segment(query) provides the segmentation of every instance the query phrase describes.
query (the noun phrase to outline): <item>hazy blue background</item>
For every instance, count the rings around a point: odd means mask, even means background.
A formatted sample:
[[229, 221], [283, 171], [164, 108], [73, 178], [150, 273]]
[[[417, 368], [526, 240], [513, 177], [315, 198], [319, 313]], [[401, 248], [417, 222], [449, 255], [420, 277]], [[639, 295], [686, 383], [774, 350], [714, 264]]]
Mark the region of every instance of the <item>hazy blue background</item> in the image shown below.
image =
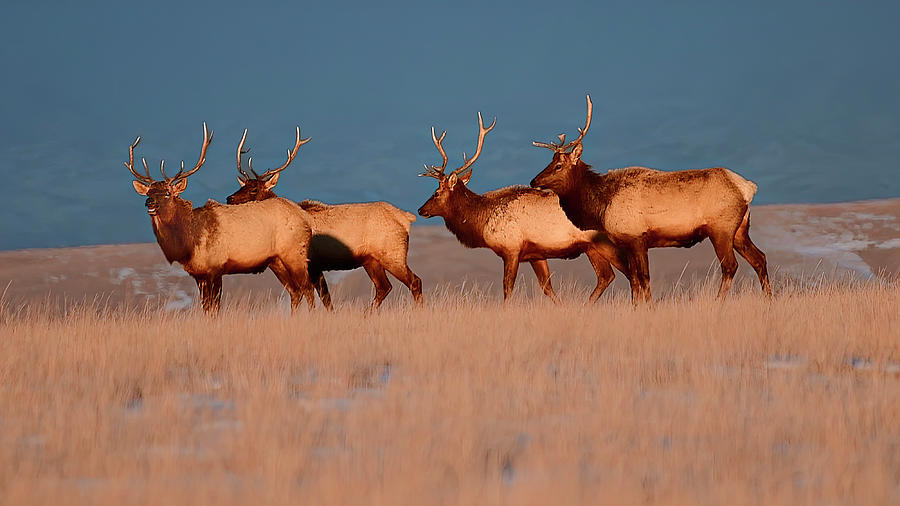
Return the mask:
[[756, 202], [819, 202], [900, 196], [900, 9], [897, 2], [712, 3], [650, 2], [462, 4], [424, 3], [386, 7], [337, 3], [277, 7], [230, 0], [187, 5], [165, 2], [12, 2], [0, 8], [0, 164], [4, 182], [0, 190], [0, 249], [154, 240], [141, 196], [134, 193], [123, 161], [136, 134], [144, 138], [139, 150], [156, 170], [159, 160], [195, 162], [204, 119], [216, 133], [206, 164], [190, 181], [185, 196], [199, 206], [209, 197], [222, 201], [235, 187], [234, 149], [245, 126], [258, 169], [280, 164], [298, 123], [311, 139], [279, 182], [281, 196], [339, 202], [384, 199], [413, 212], [433, 192], [434, 180], [416, 177], [425, 162], [439, 161], [428, 134], [432, 124], [449, 131], [445, 145], [454, 164], [475, 145], [475, 111], [499, 118], [470, 184], [476, 192], [528, 181], [549, 161], [549, 152], [529, 146], [532, 139], [548, 140], [563, 130], [571, 136], [584, 120], [584, 93], [593, 94], [594, 123], [585, 141], [585, 160], [599, 169], [638, 164], [667, 169], [727, 165], [760, 184]]

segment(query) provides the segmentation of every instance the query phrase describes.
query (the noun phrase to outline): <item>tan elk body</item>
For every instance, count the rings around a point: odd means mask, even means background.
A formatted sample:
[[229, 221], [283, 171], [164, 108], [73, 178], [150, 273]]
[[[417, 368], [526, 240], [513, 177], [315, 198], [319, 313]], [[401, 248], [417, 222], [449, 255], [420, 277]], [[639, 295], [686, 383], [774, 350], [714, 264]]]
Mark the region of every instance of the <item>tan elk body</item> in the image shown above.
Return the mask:
[[765, 256], [749, 239], [750, 205], [758, 186], [729, 169], [716, 168], [675, 171], [670, 172], [638, 167], [611, 170], [604, 174], [595, 173], [581, 159], [583, 138], [590, 125], [592, 106], [589, 96], [586, 125], [577, 139], [566, 144], [562, 134], [558, 144], [534, 142], [534, 146], [550, 148], [554, 151], [553, 161], [530, 182], [532, 187], [549, 189], [556, 193], [567, 216], [580, 228], [602, 230], [613, 244], [625, 252], [637, 278], [641, 299], [651, 300], [649, 273], [648, 249], [659, 247], [691, 247], [708, 237], [711, 241], [721, 264], [722, 276], [718, 296], [723, 297], [727, 294], [738, 265], [734, 255], [735, 250], [745, 258], [756, 271], [763, 291], [771, 296]]
[[204, 126], [204, 141], [199, 161], [194, 168], [185, 173], [183, 161], [181, 170], [171, 178], [166, 176], [163, 162], [160, 167], [164, 177], [162, 181], [154, 181], [144, 160], [145, 175], [134, 170], [134, 149], [140, 141], [139, 136], [129, 149], [129, 161], [125, 163], [134, 177], [133, 185], [136, 192], [147, 197], [146, 204], [154, 233], [165, 257], [170, 263], [178, 262], [197, 282], [203, 308], [208, 312], [218, 311], [221, 298], [222, 276], [226, 274], [259, 273], [270, 267], [290, 294], [292, 310], [298, 306], [302, 297], [306, 297], [310, 308], [314, 307], [313, 290], [307, 274], [307, 251], [311, 235], [308, 214], [296, 204], [284, 199], [275, 199], [246, 206], [228, 206], [209, 200], [203, 207], [193, 208], [191, 202], [180, 198], [180, 194], [186, 189], [187, 177], [197, 171], [205, 161], [205, 154], [212, 137]]
[[[393, 288], [385, 272], [390, 273], [409, 288], [416, 302], [421, 304], [423, 300], [420, 278], [407, 266], [410, 226], [415, 220], [415, 216], [386, 202], [374, 202], [331, 205], [306, 199], [298, 204], [309, 214], [312, 233], [309, 250], [309, 271], [310, 277], [325, 306], [331, 310], [332, 303], [323, 271], [348, 270], [363, 267], [375, 286], [375, 294], [370, 308], [377, 308]], [[246, 129], [237, 150], [238, 181], [242, 187], [227, 198], [227, 203], [246, 205], [278, 198], [273, 190], [281, 173], [294, 157], [289, 155], [288, 163], [259, 175], [252, 168], [252, 160], [249, 174], [240, 167], [246, 133]], [[310, 139], [301, 140], [298, 127], [296, 148]]]
[[468, 189], [467, 184], [472, 174], [471, 167], [481, 153], [485, 136], [495, 125], [485, 128], [479, 112], [479, 138], [475, 154], [461, 166], [448, 174], [444, 173], [448, 159], [442, 145], [446, 131], [438, 139], [432, 127], [432, 139], [443, 160], [442, 167], [428, 166], [422, 176], [434, 177], [440, 184], [432, 196], [418, 211], [423, 217], [442, 216], [446, 226], [464, 246], [472, 248], [487, 247], [502, 259], [504, 264], [503, 290], [505, 300], [511, 296], [520, 261], [530, 263], [545, 294], [553, 300], [557, 298], [551, 283], [547, 258], [574, 258], [586, 253], [599, 279], [590, 297], [595, 302], [614, 278], [610, 262], [625, 272], [625, 263], [613, 246], [598, 232], [581, 230], [574, 226], [559, 206], [558, 198], [552, 193], [521, 186], [508, 187], [480, 194]]

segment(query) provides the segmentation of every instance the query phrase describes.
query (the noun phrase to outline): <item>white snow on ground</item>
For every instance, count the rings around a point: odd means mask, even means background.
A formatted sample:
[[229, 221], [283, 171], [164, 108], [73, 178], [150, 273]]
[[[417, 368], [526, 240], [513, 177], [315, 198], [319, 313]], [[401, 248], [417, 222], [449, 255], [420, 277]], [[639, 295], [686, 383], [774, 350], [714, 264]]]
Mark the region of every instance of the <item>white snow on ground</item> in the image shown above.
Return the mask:
[[787, 210], [778, 212], [779, 218], [775, 223], [767, 224], [752, 232], [752, 236], [758, 235], [761, 244], [765, 244], [768, 248], [798, 253], [804, 256], [823, 260], [829, 264], [848, 269], [866, 278], [874, 277], [872, 270], [857, 253], [870, 248], [888, 249], [900, 247], [900, 238], [881, 241], [871, 239], [874, 229], [900, 232], [900, 225], [894, 216], [852, 212], [844, 212], [837, 216], [813, 216], [804, 211]]
[[900, 238], [896, 238], [881, 243], [875, 246], [880, 249], [885, 249], [900, 248]]
[[128, 267], [123, 267], [125, 268], [113, 269], [111, 271], [112, 276], [111, 281], [115, 284], [121, 284], [130, 277], [135, 275], [136, 273], [135, 269]]
[[167, 303], [165, 307], [166, 311], [173, 311], [187, 309], [193, 304], [193, 298], [184, 291], [179, 289], [178, 289], [171, 295], [171, 299]]
[[148, 292], [144, 288], [144, 283], [142, 278], [133, 267], [124, 267], [123, 268], [113, 269], [110, 270], [111, 278], [110, 282], [116, 285], [121, 285], [127, 281], [131, 284], [132, 292], [136, 295], [148, 295]]
[[336, 285], [339, 283], [355, 270], [341, 271], [329, 271], [325, 273], [326, 280], [329, 286]]

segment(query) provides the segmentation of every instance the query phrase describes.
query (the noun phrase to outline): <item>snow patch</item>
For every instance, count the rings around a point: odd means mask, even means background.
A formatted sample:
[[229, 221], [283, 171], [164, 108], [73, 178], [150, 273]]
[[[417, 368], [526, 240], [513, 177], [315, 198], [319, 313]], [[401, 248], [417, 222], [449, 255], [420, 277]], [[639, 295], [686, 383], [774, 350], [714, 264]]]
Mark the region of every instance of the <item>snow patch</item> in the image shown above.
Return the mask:
[[118, 285], [122, 284], [128, 278], [136, 275], [135, 269], [128, 267], [124, 267], [117, 269], [111, 269], [110, 274], [112, 275], [111, 282]]
[[187, 309], [193, 304], [193, 298], [184, 291], [180, 289], [176, 289], [172, 295], [172, 299], [168, 301], [165, 307], [165, 311], [175, 311]]
[[900, 248], [900, 238], [896, 238], [881, 243], [875, 246], [880, 249], [885, 249]]

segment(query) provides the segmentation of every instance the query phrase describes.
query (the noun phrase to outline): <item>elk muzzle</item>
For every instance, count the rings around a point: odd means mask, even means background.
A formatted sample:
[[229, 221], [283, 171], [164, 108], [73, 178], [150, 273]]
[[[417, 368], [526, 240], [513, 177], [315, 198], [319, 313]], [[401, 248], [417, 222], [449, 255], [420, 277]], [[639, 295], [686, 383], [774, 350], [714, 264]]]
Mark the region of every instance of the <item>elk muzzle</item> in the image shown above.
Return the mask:
[[146, 206], [148, 210], [148, 214], [152, 216], [156, 215], [159, 207], [155, 198], [153, 197], [148, 197], [145, 202], [145, 206]]
[[436, 215], [435, 211], [433, 210], [434, 204], [430, 198], [429, 200], [422, 205], [417, 211], [419, 215], [423, 217], [428, 218], [432, 217]]

